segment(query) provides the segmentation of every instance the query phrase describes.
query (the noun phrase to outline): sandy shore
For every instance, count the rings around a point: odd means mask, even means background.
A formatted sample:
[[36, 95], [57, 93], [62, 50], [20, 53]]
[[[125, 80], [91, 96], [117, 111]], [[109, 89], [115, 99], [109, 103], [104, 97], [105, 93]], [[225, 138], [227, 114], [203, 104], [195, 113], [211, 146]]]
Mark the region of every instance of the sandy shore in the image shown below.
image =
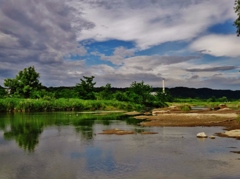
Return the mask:
[[[171, 111], [161, 112], [163, 113], [152, 116], [154, 115], [141, 115], [133, 117], [136, 119], [143, 120], [140, 124], [142, 126], [159, 126], [184, 127], [205, 126], [223, 126], [228, 131], [224, 133], [218, 134], [219, 136], [240, 138], [240, 121], [236, 118], [240, 115], [240, 111], [236, 110], [231, 110], [223, 111], [219, 110], [221, 111], [195, 111], [187, 112], [175, 111]], [[235, 131], [231, 132], [229, 131], [236, 130], [239, 129], [239, 133]]]

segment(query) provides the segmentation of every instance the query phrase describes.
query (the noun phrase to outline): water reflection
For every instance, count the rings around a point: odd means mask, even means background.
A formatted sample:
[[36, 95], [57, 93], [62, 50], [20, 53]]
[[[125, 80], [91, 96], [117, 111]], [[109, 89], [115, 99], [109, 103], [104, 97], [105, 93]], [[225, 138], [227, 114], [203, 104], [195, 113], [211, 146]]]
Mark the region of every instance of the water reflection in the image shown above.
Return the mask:
[[22, 148], [29, 151], [30, 152], [34, 151], [36, 145], [38, 144], [39, 140], [38, 141], [39, 136], [43, 130], [43, 124], [36, 121], [30, 121], [32, 122], [26, 121], [16, 121], [12, 123], [9, 131], [4, 132], [4, 139], [8, 140], [12, 140], [12, 139], [16, 140], [17, 144]]
[[111, 113], [102, 115], [98, 115], [89, 113], [80, 114], [82, 113], [64, 113], [59, 112], [57, 113], [29, 113], [1, 114], [0, 119], [1, 117], [0, 124], [0, 129], [4, 131], [4, 140], [15, 140], [18, 145], [25, 150], [29, 152], [33, 152], [35, 148], [39, 141], [39, 137], [43, 130], [45, 128], [49, 126], [65, 126], [72, 125], [75, 127], [75, 131], [80, 134], [83, 140], [92, 140], [95, 134], [93, 131], [94, 124], [100, 124], [108, 126], [111, 125], [112, 122], [117, 120], [122, 121], [126, 120], [128, 124], [136, 124], [136, 119], [130, 119], [125, 116], [121, 114], [115, 113]]
[[[76, 178], [74, 179], [95, 178], [102, 179], [109, 178], [113, 179], [122, 178], [134, 178], [141, 179], [149, 178], [188, 179], [201, 178], [205, 179], [220, 178], [225, 178], [238, 179], [240, 175], [239, 166], [239, 154], [230, 151], [240, 151], [240, 142], [234, 139], [222, 138], [200, 140], [195, 137], [197, 133], [203, 131], [210, 136], [216, 132], [223, 132], [221, 127], [142, 127], [136, 124], [139, 122], [118, 114], [104, 115], [100, 115], [69, 113], [41, 113], [23, 114], [19, 113], [17, 114], [0, 114], [0, 178], [19, 178], [30, 179], [34, 178], [43, 179], [48, 178], [55, 179]], [[115, 128], [134, 131], [137, 134], [120, 136], [116, 135], [100, 135], [99, 133], [106, 129], [112, 129]], [[159, 133], [154, 135], [140, 135], [144, 131], [150, 131]]]

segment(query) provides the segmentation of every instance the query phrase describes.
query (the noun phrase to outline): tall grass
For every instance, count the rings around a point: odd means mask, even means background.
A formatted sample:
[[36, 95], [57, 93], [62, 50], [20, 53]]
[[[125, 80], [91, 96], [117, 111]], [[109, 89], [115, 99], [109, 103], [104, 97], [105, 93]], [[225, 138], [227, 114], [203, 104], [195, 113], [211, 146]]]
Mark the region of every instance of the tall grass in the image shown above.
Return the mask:
[[64, 98], [48, 100], [42, 99], [27, 99], [11, 98], [7, 98], [5, 99], [0, 99], [0, 111], [17, 111], [21, 112], [30, 111], [74, 111], [95, 110], [139, 110], [143, 108], [143, 106], [142, 105], [125, 102], [123, 102], [112, 100], [92, 100], [70, 99], [66, 99]]

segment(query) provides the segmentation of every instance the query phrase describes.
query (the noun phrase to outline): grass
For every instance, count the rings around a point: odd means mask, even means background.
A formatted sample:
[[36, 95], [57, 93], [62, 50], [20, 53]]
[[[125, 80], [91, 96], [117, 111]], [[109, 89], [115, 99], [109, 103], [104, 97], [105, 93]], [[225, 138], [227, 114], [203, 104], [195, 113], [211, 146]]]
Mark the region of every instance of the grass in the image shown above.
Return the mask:
[[181, 111], [183, 111], [187, 112], [191, 110], [191, 106], [187, 105], [184, 105], [180, 106]]
[[188, 106], [186, 105], [193, 106], [200, 106], [212, 108], [220, 105], [221, 104], [226, 104], [227, 107], [234, 109], [239, 109], [240, 105], [240, 102], [238, 101], [224, 102], [226, 103], [222, 102], [214, 102], [198, 101], [193, 101], [191, 102], [168, 102], [167, 104], [170, 106]]
[[127, 110], [127, 111], [134, 110], [140, 110], [144, 107], [142, 105], [125, 102], [123, 102], [112, 100], [92, 100], [70, 99], [66, 99], [64, 98], [48, 100], [42, 99], [27, 99], [11, 98], [7, 98], [5, 99], [0, 99], [0, 111], [4, 112], [5, 111], [14, 111], [18, 112], [39, 111], [74, 111], [95, 110]]

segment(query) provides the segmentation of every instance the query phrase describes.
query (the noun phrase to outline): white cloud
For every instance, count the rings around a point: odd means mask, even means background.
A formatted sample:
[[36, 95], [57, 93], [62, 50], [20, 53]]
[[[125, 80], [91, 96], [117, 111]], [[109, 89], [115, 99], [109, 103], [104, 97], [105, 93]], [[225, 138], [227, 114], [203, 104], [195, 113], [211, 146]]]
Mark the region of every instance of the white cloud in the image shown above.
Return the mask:
[[220, 0], [216, 1], [196, 1], [197, 3], [193, 1], [189, 1], [183, 5], [183, 1], [175, 1], [171, 4], [166, 3], [166, 1], [157, 1], [159, 5], [154, 5], [150, 3], [143, 5], [137, 3], [139, 1], [132, 1], [136, 3], [129, 3], [126, 1], [122, 1], [114, 6], [114, 5], [109, 8], [103, 7], [98, 5], [92, 6], [83, 2], [79, 3], [73, 3], [76, 9], [81, 7], [81, 18], [86, 19], [95, 25], [93, 28], [84, 30], [78, 32], [78, 40], [93, 39], [99, 41], [103, 41], [111, 39], [116, 39], [136, 42], [137, 47], [141, 49], [145, 49], [158, 44], [171, 41], [184, 40], [188, 40], [197, 36], [210, 26], [236, 17], [233, 10], [234, 0], [228, 1], [228, 3], [224, 0]]
[[219, 35], [211, 34], [213, 35], [208, 35], [201, 37], [195, 41], [190, 45], [190, 49], [198, 51], [201, 50], [205, 50], [201, 52], [203, 53], [212, 55], [220, 57], [220, 56], [239, 57], [240, 55], [240, 45], [239, 47], [240, 42], [240, 38], [235, 35], [236, 34], [230, 35]]
[[133, 49], [127, 49], [124, 47], [120, 46], [120, 47], [115, 48], [113, 52], [113, 55], [111, 56], [107, 56], [104, 54], [98, 53], [100, 52], [92, 52], [91, 54], [93, 55], [100, 56], [102, 60], [110, 61], [111, 62], [115, 65], [121, 65], [123, 62], [125, 57], [129, 57], [134, 55], [135, 50]]
[[[196, 56], [181, 56], [174, 50], [168, 55], [136, 56], [139, 51], [166, 42], [180, 41], [189, 42], [196, 39], [190, 47], [193, 50], [211, 50], [202, 52], [217, 56], [223, 56], [238, 57], [240, 51], [238, 47], [239, 39], [234, 35], [206, 35], [206, 31], [210, 26], [230, 20], [234, 20], [236, 16], [233, 9], [234, 0], [186, 0], [182, 1], [176, 0], [153, 0], [149, 1], [135, 0], [41, 0], [28, 1], [1, 0], [0, 13], [0, 83], [3, 84], [3, 79], [13, 77], [23, 68], [34, 65], [36, 69], [40, 74], [40, 80], [47, 86], [74, 86], [84, 74], [86, 76], [95, 75], [98, 86], [108, 83], [120, 87], [129, 86], [130, 82], [143, 80], [153, 86], [159, 86], [159, 80], [164, 77], [168, 86], [193, 86], [200, 87], [205, 84], [203, 79], [216, 79], [219, 72], [210, 71], [216, 65], [210, 62], [204, 66], [193, 64], [202, 60]], [[111, 62], [114, 66], [91, 64], [95, 59], [85, 64], [87, 59], [75, 61], [67, 60], [72, 56], [83, 55], [87, 53], [86, 49], [77, 42], [84, 40], [81, 45], [88, 45], [95, 41], [113, 40], [131, 41], [135, 46], [130, 49], [119, 47], [115, 48], [111, 56], [97, 52], [91, 54], [98, 56], [103, 60]], [[223, 85], [228, 84], [227, 79], [233, 82], [238, 80], [228, 71], [224, 71], [223, 75], [224, 76]], [[239, 66], [237, 63], [233, 64], [231, 60], [224, 66]], [[183, 54], [187, 54], [189, 49], [179, 49]], [[196, 71], [201, 67], [208, 69], [203, 72]], [[88, 51], [98, 51], [97, 47]], [[195, 70], [186, 71], [186, 68]]]

